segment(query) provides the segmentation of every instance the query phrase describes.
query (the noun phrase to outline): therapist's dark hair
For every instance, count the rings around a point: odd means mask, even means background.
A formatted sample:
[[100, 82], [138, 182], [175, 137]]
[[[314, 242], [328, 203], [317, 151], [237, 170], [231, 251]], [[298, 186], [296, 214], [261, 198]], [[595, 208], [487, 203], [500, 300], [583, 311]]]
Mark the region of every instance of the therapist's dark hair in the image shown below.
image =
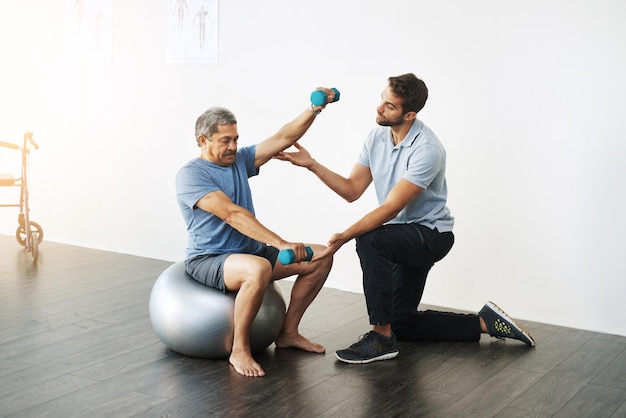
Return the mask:
[[393, 92], [396, 96], [400, 97], [403, 103], [403, 111], [404, 113], [412, 111], [418, 113], [424, 106], [428, 97], [428, 90], [424, 82], [412, 73], [408, 73], [402, 75], [389, 77], [388, 82]]

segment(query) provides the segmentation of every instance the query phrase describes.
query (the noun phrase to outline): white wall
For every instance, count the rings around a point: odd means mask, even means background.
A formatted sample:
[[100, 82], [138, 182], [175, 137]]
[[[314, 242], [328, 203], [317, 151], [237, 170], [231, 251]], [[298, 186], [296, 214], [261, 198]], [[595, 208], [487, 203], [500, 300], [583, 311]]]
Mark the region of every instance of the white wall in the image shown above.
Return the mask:
[[[375, 109], [388, 76], [412, 71], [427, 82], [432, 96], [420, 116], [437, 133], [448, 149], [449, 205], [457, 220], [455, 249], [432, 270], [424, 302], [474, 311], [489, 298], [523, 319], [626, 335], [626, 319], [621, 304], [626, 294], [624, 252], [626, 202], [622, 196], [625, 181], [626, 3], [619, 0], [526, 2], [389, 0], [376, 2], [319, 0], [314, 2], [233, 0], [219, 2], [219, 65], [167, 64], [165, 50], [165, 21], [172, 2], [147, 0], [113, 1], [113, 58], [111, 64], [80, 63], [67, 60], [67, 0], [29, 0], [5, 4], [0, 15], [0, 140], [19, 140], [26, 129], [32, 130], [42, 148], [31, 156], [31, 217], [43, 226], [46, 240], [170, 260], [182, 260], [185, 243], [184, 227], [174, 199], [173, 178], [179, 166], [199, 153], [194, 144], [193, 125], [198, 114], [213, 104], [229, 107], [238, 117], [242, 145], [265, 138], [307, 106], [309, 91], [321, 84], [341, 89], [341, 101], [325, 110], [302, 142], [320, 161], [347, 175], [367, 133], [374, 127]], [[269, 163], [252, 182], [258, 218], [287, 239], [322, 243], [375, 205], [371, 190], [359, 203], [347, 204], [327, 190], [308, 172], [277, 161]], [[327, 286], [361, 292], [359, 263], [352, 242], [339, 251]], [[0, 233], [13, 234], [17, 223], [10, 209], [1, 210]]]

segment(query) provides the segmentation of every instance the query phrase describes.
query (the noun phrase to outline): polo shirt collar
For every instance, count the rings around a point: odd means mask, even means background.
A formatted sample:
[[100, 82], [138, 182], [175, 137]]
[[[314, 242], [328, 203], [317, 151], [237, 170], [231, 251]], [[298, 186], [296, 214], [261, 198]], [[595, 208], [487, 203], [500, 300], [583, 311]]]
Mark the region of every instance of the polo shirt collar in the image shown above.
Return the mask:
[[[404, 140], [400, 142], [399, 146], [405, 147], [409, 147], [413, 145], [417, 139], [422, 130], [424, 125], [422, 121], [416, 118], [413, 123]], [[388, 132], [390, 140], [393, 142], [391, 130], [390, 127]]]

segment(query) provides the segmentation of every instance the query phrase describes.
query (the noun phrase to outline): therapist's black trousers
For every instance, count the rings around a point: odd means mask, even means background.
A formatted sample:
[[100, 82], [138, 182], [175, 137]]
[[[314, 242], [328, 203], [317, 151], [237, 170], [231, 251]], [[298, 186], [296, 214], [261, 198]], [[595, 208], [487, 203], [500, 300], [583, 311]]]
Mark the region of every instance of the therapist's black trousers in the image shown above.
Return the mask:
[[428, 273], [431, 267], [449, 252], [454, 242], [453, 232], [440, 232], [418, 224], [388, 224], [356, 238], [356, 249], [359, 256], [363, 275], [363, 283], [369, 317], [371, 325], [382, 325], [391, 324], [394, 333], [399, 340], [414, 341], [477, 341], [480, 337], [479, 316], [435, 311], [418, 311], [418, 306], [422, 297]]

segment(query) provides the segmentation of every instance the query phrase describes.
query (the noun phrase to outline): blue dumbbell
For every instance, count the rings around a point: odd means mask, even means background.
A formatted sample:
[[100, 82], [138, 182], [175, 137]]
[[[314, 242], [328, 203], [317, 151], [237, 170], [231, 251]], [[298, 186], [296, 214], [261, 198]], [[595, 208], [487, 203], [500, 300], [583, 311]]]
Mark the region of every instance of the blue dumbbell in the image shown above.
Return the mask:
[[[311, 93], [311, 103], [315, 106], [322, 106], [326, 104], [327, 104], [327, 97], [326, 93], [322, 90], [316, 90]], [[340, 93], [337, 88], [332, 88], [335, 94], [334, 99], [331, 103], [334, 102], [338, 101], [340, 97]]]
[[[278, 260], [284, 265], [290, 264], [295, 262], [296, 258], [294, 251], [290, 249], [284, 249], [279, 251]], [[307, 254], [306, 261], [310, 261], [313, 256], [313, 251], [311, 247], [307, 246], [305, 247]]]

